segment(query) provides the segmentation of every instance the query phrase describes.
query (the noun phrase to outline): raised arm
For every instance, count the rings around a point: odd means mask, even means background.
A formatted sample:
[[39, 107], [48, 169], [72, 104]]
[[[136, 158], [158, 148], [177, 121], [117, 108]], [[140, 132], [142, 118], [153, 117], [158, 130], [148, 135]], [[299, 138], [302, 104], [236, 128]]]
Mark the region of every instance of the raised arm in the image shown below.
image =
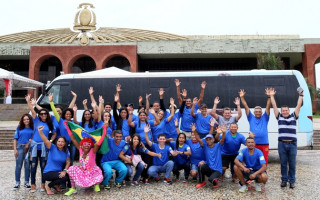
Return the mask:
[[91, 101], [91, 102], [95, 102], [97, 104], [94, 98], [94, 91], [92, 85], [89, 89], [89, 93]]
[[151, 148], [152, 144], [152, 143], [149, 138], [148, 134], [150, 130], [150, 125], [148, 124], [144, 127], [145, 139], [147, 143]]
[[225, 124], [221, 126], [217, 129], [217, 133], [219, 136], [222, 132], [222, 136], [220, 140], [220, 144], [223, 145], [225, 140], [225, 135], [227, 130], [227, 126]]
[[179, 120], [177, 117], [174, 121], [177, 133], [180, 134], [179, 125]]
[[274, 96], [275, 96], [276, 92], [274, 89], [275, 88], [271, 88], [269, 89], [270, 99], [274, 112], [276, 118], [280, 117], [279, 116], [279, 110], [278, 110]]
[[146, 94], [146, 113], [148, 117], [149, 109], [150, 109], [149, 98], [151, 95], [152, 94]]
[[119, 109], [121, 108], [120, 97], [120, 92], [122, 91], [121, 86], [122, 85], [118, 84], [116, 86], [116, 95], [118, 95], [117, 107], [116, 105], [117, 109]]
[[246, 115], [248, 116], [250, 111], [249, 106], [248, 108], [247, 102], [246, 102], [244, 97], [246, 93], [242, 88], [239, 93], [239, 94], [241, 101], [242, 104], [245, 109]]
[[35, 99], [33, 97], [31, 100], [31, 104], [34, 108], [35, 106], [38, 111], [42, 109], [42, 107], [37, 104]]
[[187, 90], [185, 89], [183, 89], [182, 92], [182, 94], [181, 94], [183, 98], [182, 100], [182, 104], [179, 103], [180, 105], [179, 111], [181, 115], [183, 114], [185, 106], [187, 94]]
[[77, 111], [78, 109], [76, 104], [74, 104], [73, 108], [72, 108], [74, 112], [73, 118], [73, 122], [77, 124], [79, 124], [78, 120], [77, 119]]
[[118, 123], [120, 118], [118, 113], [117, 110], [118, 95], [116, 93], [114, 96], [113, 112], [113, 116], [116, 123]]
[[154, 116], [155, 120], [154, 118], [154, 126], [158, 125], [159, 123], [160, 125], [160, 121], [158, 116], [153, 109], [150, 109], [150, 113]]
[[88, 110], [87, 103], [87, 99], [84, 99], [82, 103], [83, 103], [84, 110]]
[[58, 123], [60, 121], [60, 117], [54, 105], [53, 99], [53, 95], [51, 92], [48, 97], [50, 104], [50, 106], [55, 118], [57, 121]]
[[99, 107], [98, 105], [100, 113], [101, 115], [104, 111], [104, 100], [102, 96], [99, 96]]
[[38, 129], [39, 134], [44, 143], [49, 150], [51, 147], [51, 143], [48, 139], [44, 134], [43, 132], [44, 126], [39, 126]]
[[[93, 116], [95, 116], [94, 120], [95, 122], [99, 122], [101, 119], [101, 115], [100, 111], [97, 110], [99, 110], [97, 105], [95, 101], [91, 103], [92, 110], [95, 112], [93, 113], [97, 113]], [[99, 115], [100, 112], [100, 117]]]
[[198, 132], [197, 132], [195, 124], [192, 124], [191, 127], [192, 132], [195, 136], [200, 145], [203, 147], [203, 142], [199, 136]]
[[182, 104], [182, 100], [180, 92], [180, 88], [181, 82], [177, 79], [175, 79], [175, 81], [177, 92], [177, 96], [179, 104], [180, 106]]
[[159, 90], [160, 104], [160, 109], [164, 111], [165, 113], [166, 109], [164, 104], [163, 95], [164, 97], [164, 92], [165, 92], [163, 88], [160, 88]]
[[73, 107], [75, 104], [77, 98], [77, 94], [72, 91], [71, 92], [72, 96], [73, 94], [73, 98], [71, 102], [70, 103], [68, 108], [73, 108]]
[[104, 125], [102, 128], [103, 128], [103, 133], [101, 137], [98, 142], [95, 143], [97, 144], [94, 144], [93, 151], [93, 153], [99, 152], [98, 151], [102, 143], [107, 135], [107, 126]]
[[302, 92], [300, 92], [298, 91], [299, 96], [298, 100], [297, 105], [294, 112], [295, 112], [296, 117], [298, 118], [301, 106], [302, 106], [303, 98], [303, 92], [304, 92], [302, 88]]
[[[218, 125], [217, 121], [213, 118], [211, 118], [210, 121], [210, 127], [209, 134], [212, 134], [213, 136], [214, 130], [215, 132], [217, 125], [218, 127]], [[215, 134], [215, 140], [218, 141], [219, 141], [219, 134]], [[215, 126], [216, 124], [216, 127]]]
[[268, 87], [266, 90], [265, 88], [265, 94], [269, 97], [267, 99], [267, 103], [265, 111], [267, 115], [270, 115], [271, 101], [270, 95], [270, 91]]
[[238, 97], [236, 97], [234, 103], [237, 107], [237, 111], [238, 113], [236, 117], [236, 121], [237, 121], [242, 117], [242, 113], [240, 105], [240, 98]]
[[74, 135], [72, 134], [68, 136], [70, 137], [70, 138], [75, 147], [79, 150], [80, 146], [80, 145], [77, 141]]
[[33, 119], [37, 118], [36, 117], [36, 113], [32, 105], [31, 106], [30, 95], [31, 94], [27, 94], [25, 97], [28, 107], [32, 114]]
[[212, 109], [211, 114], [217, 121], [218, 119], [218, 114], [216, 112], [217, 106], [220, 102], [220, 101], [219, 97], [215, 97], [214, 102], [213, 108]]
[[203, 81], [201, 84], [201, 90], [198, 103], [198, 106], [200, 106], [202, 102], [204, 97], [204, 93], [206, 85], [207, 84], [206, 81]]
[[171, 115], [167, 118], [167, 121], [170, 122], [174, 116], [174, 100], [171, 96], [170, 101], [170, 103], [171, 107], [170, 112]]
[[191, 114], [192, 117], [195, 117], [196, 116], [194, 112], [195, 106], [198, 102], [198, 100], [196, 96], [193, 100], [193, 102], [190, 114]]
[[133, 111], [129, 111], [128, 124], [130, 127], [134, 128], [135, 126], [134, 122], [132, 120]]
[[138, 99], [139, 105], [139, 106], [143, 106], [143, 97], [141, 96], [140, 95]]

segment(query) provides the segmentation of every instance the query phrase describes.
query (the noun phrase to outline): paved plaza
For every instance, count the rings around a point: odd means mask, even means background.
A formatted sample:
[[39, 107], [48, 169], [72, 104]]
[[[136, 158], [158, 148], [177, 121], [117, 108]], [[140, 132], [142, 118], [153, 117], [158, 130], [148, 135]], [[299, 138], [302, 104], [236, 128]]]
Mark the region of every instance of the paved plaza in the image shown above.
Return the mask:
[[0, 174], [0, 199], [119, 199], [123, 200], [128, 199], [150, 199], [210, 199], [320, 199], [320, 167], [320, 151], [314, 150], [299, 150], [297, 158], [297, 177], [296, 188], [293, 190], [288, 188], [280, 189], [280, 161], [276, 150], [270, 151], [268, 170], [269, 179], [265, 187], [262, 187], [262, 193], [255, 192], [254, 187], [249, 187], [249, 191], [244, 194], [238, 194], [239, 185], [231, 182], [231, 178], [219, 183], [219, 188], [212, 188], [210, 184], [200, 189], [195, 189], [195, 183], [190, 183], [174, 182], [171, 186], [162, 182], [156, 183], [152, 182], [148, 185], [141, 185], [140, 187], [128, 186], [118, 189], [114, 187], [107, 191], [102, 189], [100, 193], [96, 193], [91, 189], [78, 189], [78, 193], [70, 197], [64, 197], [63, 192], [51, 196], [39, 191], [40, 175], [40, 169], [38, 169], [37, 181], [38, 185], [38, 191], [32, 194], [23, 188], [18, 191], [11, 191], [14, 184], [14, 174], [15, 164], [12, 150], [2, 150], [0, 153], [0, 167], [2, 171]]

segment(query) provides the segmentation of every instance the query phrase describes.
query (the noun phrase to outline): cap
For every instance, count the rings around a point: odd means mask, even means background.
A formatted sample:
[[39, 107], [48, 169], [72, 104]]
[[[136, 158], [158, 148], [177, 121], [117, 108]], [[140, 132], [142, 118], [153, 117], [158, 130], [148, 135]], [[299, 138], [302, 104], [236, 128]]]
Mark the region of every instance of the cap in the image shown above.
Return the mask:
[[209, 138], [214, 138], [213, 135], [209, 134], [208, 133], [204, 139]]
[[200, 105], [200, 108], [207, 108], [207, 105], [204, 103]]
[[132, 103], [127, 103], [129, 104], [125, 104], [125, 107], [131, 106], [134, 107], [134, 104]]

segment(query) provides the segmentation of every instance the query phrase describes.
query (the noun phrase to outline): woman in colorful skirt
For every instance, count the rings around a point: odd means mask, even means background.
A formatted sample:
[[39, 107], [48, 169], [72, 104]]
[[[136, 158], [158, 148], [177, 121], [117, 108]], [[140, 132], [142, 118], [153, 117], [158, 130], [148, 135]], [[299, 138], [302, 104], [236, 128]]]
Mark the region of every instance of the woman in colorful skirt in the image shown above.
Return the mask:
[[83, 187], [90, 187], [94, 185], [94, 190], [99, 193], [100, 189], [99, 184], [103, 181], [103, 177], [101, 169], [97, 166], [95, 161], [96, 153], [99, 149], [99, 148], [103, 141], [106, 134], [106, 129], [103, 125], [104, 130], [101, 138], [95, 145], [91, 138], [87, 137], [81, 140], [80, 144], [76, 141], [75, 137], [69, 132], [70, 137], [73, 143], [79, 151], [79, 164], [81, 165], [75, 166], [70, 166], [67, 172], [70, 179], [71, 187], [68, 192], [64, 194], [68, 196], [73, 194], [77, 192], [76, 185]]

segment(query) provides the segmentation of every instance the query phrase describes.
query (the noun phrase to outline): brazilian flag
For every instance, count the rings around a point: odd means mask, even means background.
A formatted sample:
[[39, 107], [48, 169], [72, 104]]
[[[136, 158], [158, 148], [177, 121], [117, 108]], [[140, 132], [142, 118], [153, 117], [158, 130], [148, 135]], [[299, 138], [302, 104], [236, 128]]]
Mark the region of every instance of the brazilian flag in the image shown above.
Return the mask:
[[[69, 121], [66, 123], [65, 124], [66, 128], [70, 136], [70, 130], [75, 137], [78, 143], [84, 138], [88, 137], [92, 139], [95, 144], [100, 141], [101, 137], [102, 137], [103, 133], [107, 131], [105, 127], [100, 128], [95, 130], [91, 132], [86, 131], [84, 128], [79, 125]], [[103, 154], [105, 154], [110, 151], [109, 150], [107, 135], [106, 133], [105, 136], [105, 137], [99, 149], [98, 153]]]

